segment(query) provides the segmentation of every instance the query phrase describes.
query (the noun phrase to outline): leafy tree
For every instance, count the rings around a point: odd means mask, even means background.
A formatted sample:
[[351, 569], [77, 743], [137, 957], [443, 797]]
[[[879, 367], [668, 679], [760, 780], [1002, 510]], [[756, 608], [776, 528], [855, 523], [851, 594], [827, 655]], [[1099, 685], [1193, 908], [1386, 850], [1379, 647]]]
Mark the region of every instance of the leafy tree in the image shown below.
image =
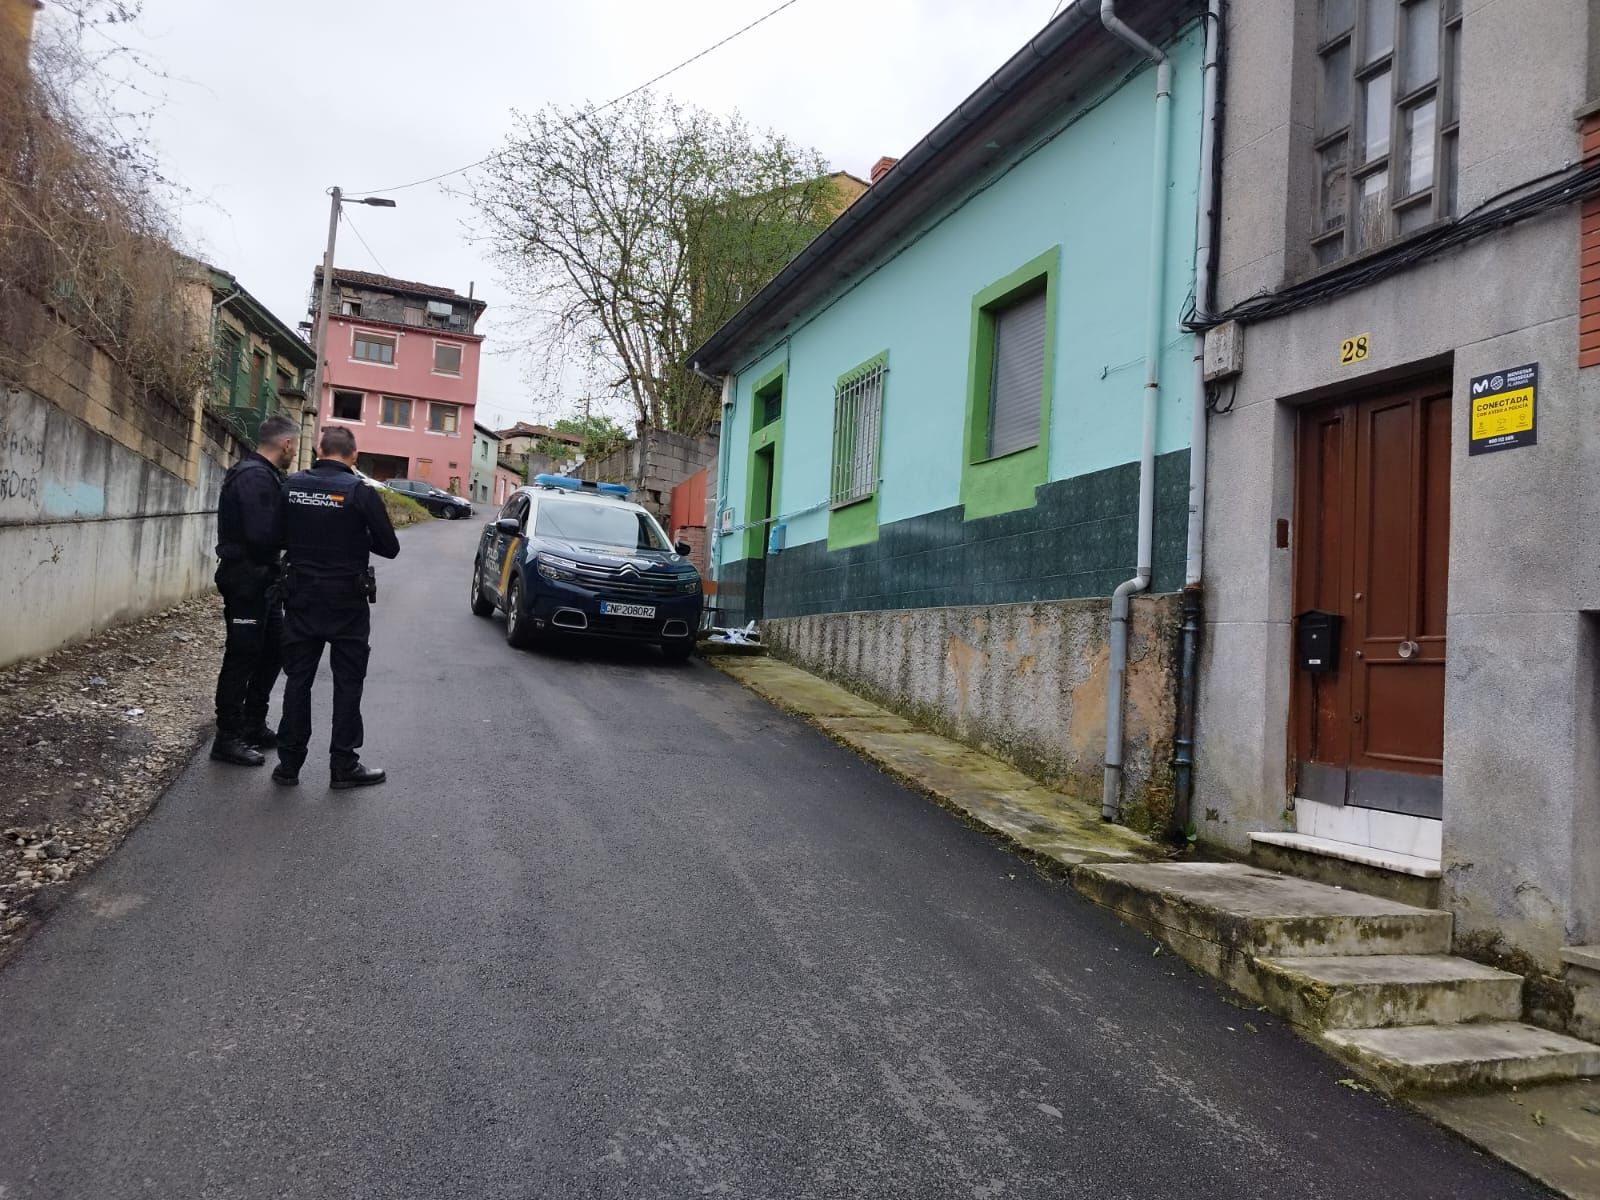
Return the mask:
[[[575, 417], [564, 417], [554, 422], [550, 427], [554, 432], [572, 434], [582, 439], [579, 450], [588, 460], [601, 459], [629, 441], [628, 433], [612, 419], [599, 415]], [[536, 443], [537, 451], [554, 458], [561, 458], [573, 452], [570, 443], [549, 439]]]
[[516, 129], [470, 185], [487, 237], [514, 291], [541, 330], [547, 365], [576, 357], [584, 368], [597, 370], [646, 431], [665, 428], [693, 435], [717, 418], [718, 396], [689, 370], [688, 354], [837, 214], [840, 204], [821, 157], [774, 132], [753, 130], [737, 115], [725, 119], [645, 92], [595, 112], [552, 106], [516, 117]]

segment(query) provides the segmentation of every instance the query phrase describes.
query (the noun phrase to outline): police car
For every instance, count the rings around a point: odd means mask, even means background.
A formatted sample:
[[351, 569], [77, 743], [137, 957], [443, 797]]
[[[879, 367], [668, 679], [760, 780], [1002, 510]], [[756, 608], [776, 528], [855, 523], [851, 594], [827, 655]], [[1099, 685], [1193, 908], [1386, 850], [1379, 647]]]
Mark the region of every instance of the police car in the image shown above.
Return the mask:
[[508, 497], [496, 520], [485, 526], [476, 553], [471, 582], [472, 613], [486, 618], [499, 608], [506, 613], [506, 641], [519, 649], [556, 634], [655, 642], [671, 660], [685, 660], [692, 651], [703, 602], [700, 574], [687, 559], [688, 545], [671, 543], [652, 514], [629, 500], [626, 486], [577, 480], [566, 476], [540, 475]]

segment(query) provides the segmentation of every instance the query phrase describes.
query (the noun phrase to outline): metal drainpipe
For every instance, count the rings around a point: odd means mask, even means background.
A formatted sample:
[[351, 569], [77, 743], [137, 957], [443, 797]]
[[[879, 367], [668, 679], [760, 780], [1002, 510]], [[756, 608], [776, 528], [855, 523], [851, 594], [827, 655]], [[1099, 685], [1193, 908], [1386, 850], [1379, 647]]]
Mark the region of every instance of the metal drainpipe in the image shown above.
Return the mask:
[[1164, 53], [1121, 21], [1115, 14], [1116, 0], [1101, 0], [1101, 20], [1107, 31], [1156, 63], [1155, 141], [1152, 186], [1152, 209], [1145, 348], [1147, 369], [1144, 393], [1138, 507], [1137, 567], [1135, 576], [1116, 587], [1111, 603], [1106, 746], [1101, 817], [1110, 822], [1119, 817], [1123, 761], [1122, 731], [1130, 601], [1132, 595], [1149, 587], [1152, 571], [1155, 441], [1160, 391], [1160, 363], [1167, 222], [1170, 188], [1171, 63]]
[[[1194, 336], [1191, 412], [1189, 501], [1185, 584], [1181, 604], [1178, 694], [1174, 735], [1174, 791], [1173, 828], [1182, 835], [1192, 822], [1199, 653], [1204, 614], [1203, 579], [1204, 506], [1207, 475], [1208, 423], [1204, 369], [1204, 333]], [[1219, 116], [1221, 42], [1223, 37], [1223, 0], [1209, 0], [1207, 7], [1194, 283], [1196, 319], [1203, 318], [1212, 309], [1214, 286], [1211, 258], [1216, 228], [1215, 199], [1217, 139]]]

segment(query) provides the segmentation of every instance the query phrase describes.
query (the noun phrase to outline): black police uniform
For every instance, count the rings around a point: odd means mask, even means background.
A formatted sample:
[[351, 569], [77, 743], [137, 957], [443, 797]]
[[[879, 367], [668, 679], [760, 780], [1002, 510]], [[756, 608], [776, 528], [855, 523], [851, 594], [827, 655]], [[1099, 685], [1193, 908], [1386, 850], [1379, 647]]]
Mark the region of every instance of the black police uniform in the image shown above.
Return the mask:
[[219, 499], [216, 585], [224, 600], [226, 642], [215, 695], [218, 750], [230, 749], [235, 754], [272, 741], [266, 720], [269, 697], [280, 669], [281, 597], [278, 590], [283, 476], [276, 466], [253, 451], [226, 472]]
[[292, 474], [284, 484], [283, 537], [287, 552], [283, 657], [285, 678], [282, 718], [278, 732], [279, 782], [293, 781], [305, 759], [311, 731], [310, 690], [325, 644], [329, 649], [334, 691], [330, 761], [334, 784], [350, 780], [359, 767], [358, 752], [364, 741], [360, 704], [369, 653], [370, 611], [367, 585], [369, 552], [391, 559], [399, 554], [399, 544], [380, 496], [347, 466], [334, 460], [318, 459], [311, 469]]

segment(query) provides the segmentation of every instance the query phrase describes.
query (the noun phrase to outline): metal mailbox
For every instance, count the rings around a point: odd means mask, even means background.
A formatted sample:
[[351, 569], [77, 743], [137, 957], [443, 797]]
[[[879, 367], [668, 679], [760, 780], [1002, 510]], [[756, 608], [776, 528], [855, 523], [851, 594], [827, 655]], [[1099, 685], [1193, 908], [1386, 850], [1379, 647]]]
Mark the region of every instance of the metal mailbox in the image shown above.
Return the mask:
[[1298, 615], [1296, 619], [1296, 655], [1299, 668], [1311, 674], [1328, 674], [1337, 670], [1340, 650], [1340, 632], [1343, 618], [1340, 614], [1317, 610], [1309, 610]]

